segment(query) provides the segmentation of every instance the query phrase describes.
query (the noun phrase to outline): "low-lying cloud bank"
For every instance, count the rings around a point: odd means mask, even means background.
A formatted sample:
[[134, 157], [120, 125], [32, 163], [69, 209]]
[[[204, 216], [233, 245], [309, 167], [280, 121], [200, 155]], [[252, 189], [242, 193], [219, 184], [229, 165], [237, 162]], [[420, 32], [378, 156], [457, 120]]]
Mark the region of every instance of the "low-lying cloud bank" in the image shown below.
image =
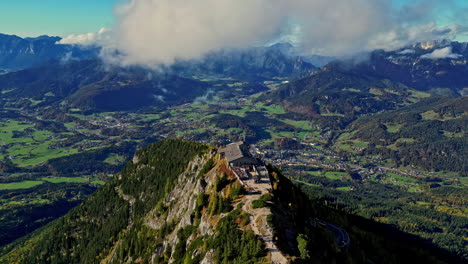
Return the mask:
[[[453, 39], [458, 35], [468, 33], [467, 28], [460, 25], [452, 25], [441, 27], [427, 19], [442, 2], [434, 0], [422, 0], [397, 9], [392, 5], [390, 0], [127, 0], [116, 8], [117, 21], [113, 28], [95, 33], [65, 37], [60, 43], [65, 44], [94, 45], [103, 46], [103, 58], [110, 62], [125, 64], [140, 64], [150, 66], [161, 64], [170, 64], [177, 60], [197, 58], [211, 51], [228, 48], [240, 48], [256, 45], [262, 45], [274, 39], [289, 40], [293, 41], [303, 53], [339, 56], [376, 49], [394, 50], [414, 42], [438, 39]], [[453, 8], [454, 2], [447, 0], [445, 2]]]
[[102, 46], [103, 45], [107, 45], [112, 42], [112, 34], [110, 29], [105, 28], [101, 28], [98, 32], [93, 33], [81, 34], [74, 34], [67, 36], [59, 41], [58, 44], [62, 44], [81, 45], [85, 46], [96, 45]]
[[452, 48], [450, 47], [444, 47], [446, 48], [438, 49], [434, 50], [432, 53], [426, 54], [422, 56], [421, 57], [421, 58], [426, 59], [456, 59], [462, 56], [459, 54], [452, 53]]

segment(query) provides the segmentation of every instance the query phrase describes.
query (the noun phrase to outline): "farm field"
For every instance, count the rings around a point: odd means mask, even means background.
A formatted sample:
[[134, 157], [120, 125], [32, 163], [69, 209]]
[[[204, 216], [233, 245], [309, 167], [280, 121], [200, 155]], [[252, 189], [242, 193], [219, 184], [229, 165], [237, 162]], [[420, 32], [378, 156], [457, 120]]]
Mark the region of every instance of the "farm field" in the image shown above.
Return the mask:
[[32, 188], [43, 183], [43, 181], [23, 181], [21, 182], [4, 183], [0, 183], [0, 190], [10, 190], [25, 189]]
[[88, 179], [84, 178], [72, 177], [62, 177], [58, 178], [42, 178], [42, 180], [47, 181], [53, 183], [84, 183], [88, 182]]

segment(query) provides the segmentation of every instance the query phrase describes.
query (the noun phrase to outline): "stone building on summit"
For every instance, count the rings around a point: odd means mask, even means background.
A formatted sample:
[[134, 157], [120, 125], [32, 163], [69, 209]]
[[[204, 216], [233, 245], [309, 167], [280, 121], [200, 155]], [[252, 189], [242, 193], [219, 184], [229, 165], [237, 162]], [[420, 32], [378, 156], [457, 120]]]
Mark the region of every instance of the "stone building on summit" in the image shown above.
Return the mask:
[[219, 152], [228, 162], [231, 166], [235, 167], [246, 166], [257, 165], [259, 164], [258, 160], [251, 155], [249, 151], [249, 146], [245, 142], [241, 141], [240, 142], [232, 143], [228, 145], [224, 148], [219, 151]]

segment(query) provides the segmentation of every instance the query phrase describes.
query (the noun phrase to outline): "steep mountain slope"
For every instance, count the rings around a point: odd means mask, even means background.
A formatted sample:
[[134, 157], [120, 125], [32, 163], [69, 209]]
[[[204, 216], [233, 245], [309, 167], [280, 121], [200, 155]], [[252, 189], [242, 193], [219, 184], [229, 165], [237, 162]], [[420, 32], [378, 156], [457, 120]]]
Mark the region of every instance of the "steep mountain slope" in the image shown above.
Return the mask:
[[[377, 261], [381, 263], [411, 263], [417, 260], [429, 263], [449, 263], [451, 257], [437, 249], [382, 226], [356, 219], [311, 202], [308, 197], [277, 170], [269, 167], [272, 193], [262, 196], [245, 190], [227, 166], [225, 159], [221, 159], [214, 148], [208, 146], [181, 140], [166, 140], [149, 146], [137, 152], [132, 161], [108, 184], [64, 217], [27, 237], [3, 249], [0, 263], [268, 263], [277, 259], [281, 263], [369, 263]], [[340, 226], [327, 221], [339, 221]]]
[[369, 147], [361, 150], [370, 155], [377, 155], [383, 158], [390, 158], [399, 166], [415, 165], [429, 170], [458, 172], [465, 176], [468, 170], [467, 163], [468, 150], [467, 146], [468, 108], [468, 97], [459, 98], [429, 98], [413, 105], [389, 112], [363, 118], [353, 123], [348, 129], [347, 133], [337, 140], [339, 145], [357, 140], [368, 143]]
[[283, 104], [288, 112], [297, 113], [312, 118], [316, 118], [318, 122], [325, 126], [341, 128], [359, 116], [376, 113], [385, 110], [394, 109], [413, 102], [418, 99], [418, 95], [406, 86], [387, 80], [354, 73], [343, 69], [334, 64], [329, 64], [318, 72], [308, 77], [287, 84], [261, 98], [263, 100]]
[[207, 85], [197, 81], [183, 78], [173, 75], [163, 74], [137, 67], [122, 68], [105, 65], [97, 60], [87, 60], [64, 64], [54, 64], [37, 68], [28, 69], [0, 76], [0, 88], [3, 92], [0, 96], [17, 102], [20, 98], [29, 98], [40, 101], [46, 105], [66, 99], [72, 107], [102, 111], [130, 110], [152, 105], [163, 105], [193, 99], [206, 93]]
[[76, 46], [55, 44], [62, 38], [56, 37], [42, 36], [35, 38], [21, 38], [17, 36], [11, 35], [0, 34], [0, 69], [11, 70], [17, 70], [40, 65], [50, 60], [88, 59], [96, 57], [98, 52], [98, 49], [94, 47], [86, 48]]

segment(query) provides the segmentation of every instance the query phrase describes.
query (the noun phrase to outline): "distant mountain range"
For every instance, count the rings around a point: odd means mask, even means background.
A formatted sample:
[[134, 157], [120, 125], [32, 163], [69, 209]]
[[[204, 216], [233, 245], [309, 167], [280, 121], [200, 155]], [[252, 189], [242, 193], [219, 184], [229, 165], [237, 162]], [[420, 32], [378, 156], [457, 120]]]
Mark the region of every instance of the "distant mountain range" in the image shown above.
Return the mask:
[[91, 109], [99, 111], [134, 110], [148, 106], [165, 105], [169, 103], [180, 103], [188, 99], [193, 99], [206, 93], [207, 85], [202, 82], [169, 74], [156, 73], [150, 70], [137, 67], [126, 68], [107, 66], [98, 60], [85, 60], [64, 64], [55, 64], [14, 72], [0, 76], [0, 89], [4, 92], [0, 96], [18, 101], [22, 98], [31, 98], [42, 101], [45, 105], [66, 100], [70, 106], [85, 109]]
[[[261, 83], [275, 78], [298, 79], [313, 73], [318, 68], [300, 58], [284, 54], [279, 46], [265, 47], [240, 50], [214, 52], [199, 60], [178, 62], [170, 67], [163, 67], [156, 71], [138, 66], [124, 67], [103, 64], [97, 57], [97, 48], [86, 48], [75, 46], [55, 44], [61, 39], [47, 36], [31, 39], [23, 39], [13, 36], [2, 35], [4, 39], [2, 43], [3, 65], [9, 73], [0, 74], [0, 97], [11, 99], [17, 102], [22, 98], [32, 98], [42, 102], [41, 105], [46, 105], [64, 100], [72, 107], [101, 111], [134, 110], [146, 107], [179, 103], [205, 95], [208, 91], [210, 84], [207, 80], [229, 78], [253, 82], [266, 89]], [[27, 69], [18, 70], [23, 67]]]
[[468, 43], [463, 43], [443, 41], [435, 41], [433, 42], [421, 43], [395, 51], [390, 52], [378, 51], [371, 53], [369, 59], [352, 67], [352, 71], [358, 74], [383, 78], [402, 83], [408, 86], [421, 91], [427, 91], [433, 94], [457, 96], [468, 94]]
[[261, 81], [278, 77], [282, 77], [296, 79], [307, 76], [314, 72], [317, 68], [300, 56], [292, 55], [287, 47], [292, 48], [287, 44], [278, 44], [268, 47], [259, 47], [242, 50], [226, 50], [213, 52], [205, 56], [201, 59], [188, 61], [180, 61], [170, 67], [170, 70], [175, 73], [189, 76], [198, 75], [208, 75], [227, 76], [244, 80]]
[[430, 94], [455, 97], [468, 94], [468, 43], [441, 41], [421, 43], [390, 52], [380, 50], [372, 52], [367, 56], [331, 61], [320, 70], [309, 62], [315, 60], [319, 65], [334, 59], [327, 57], [312, 56], [304, 57], [298, 56], [293, 46], [287, 43], [281, 43], [266, 47], [213, 52], [198, 60], [180, 61], [171, 66], [164, 67], [159, 73], [139, 67], [128, 67], [106, 66], [96, 58], [98, 48], [56, 44], [61, 38], [44, 36], [36, 38], [22, 38], [6, 35], [0, 35], [0, 69], [11, 71], [23, 68], [34, 67], [13, 73], [0, 75], [0, 88], [4, 97], [17, 98], [24, 96], [41, 97], [40, 101], [47, 94], [47, 101], [67, 99], [73, 106], [104, 110], [122, 110], [135, 109], [164, 102], [180, 102], [185, 99], [200, 96], [206, 91], [207, 84], [193, 79], [203, 80], [229, 78], [258, 83], [276, 78], [285, 78], [291, 82], [268, 95], [267, 100], [283, 103], [289, 111], [316, 117], [320, 116], [341, 115], [348, 117], [363, 115], [396, 108], [414, 101], [415, 90]]
[[34, 38], [21, 38], [17, 36], [11, 35], [0, 34], [0, 71], [5, 70], [11, 71], [15, 70], [24, 69], [29, 67], [41, 65], [50, 60], [61, 60], [65, 62], [73, 59], [78, 60], [95, 58], [100, 48], [94, 47], [84, 47], [69, 45], [60, 45], [56, 43], [62, 39], [58, 37], [42, 36]]
[[[287, 53], [293, 48], [290, 44], [279, 44], [269, 47], [263, 47], [241, 50], [221, 51], [213, 52], [198, 60], [184, 61], [180, 61], [167, 69], [181, 75], [187, 75], [189, 76], [202, 74], [207, 75], [228, 75], [232, 77], [247, 78], [256, 80], [281, 76], [294, 77], [298, 78], [313, 71], [315, 67], [298, 56], [291, 56]], [[59, 37], [41, 36], [36, 38], [21, 38], [17, 36], [11, 35], [0, 34], [0, 73], [7, 71], [14, 71], [32, 67], [36, 67], [55, 62], [59, 62], [66, 63], [72, 60], [84, 60], [97, 58], [100, 49], [99, 47], [75, 45], [68, 45], [56, 44], [62, 39]]]

